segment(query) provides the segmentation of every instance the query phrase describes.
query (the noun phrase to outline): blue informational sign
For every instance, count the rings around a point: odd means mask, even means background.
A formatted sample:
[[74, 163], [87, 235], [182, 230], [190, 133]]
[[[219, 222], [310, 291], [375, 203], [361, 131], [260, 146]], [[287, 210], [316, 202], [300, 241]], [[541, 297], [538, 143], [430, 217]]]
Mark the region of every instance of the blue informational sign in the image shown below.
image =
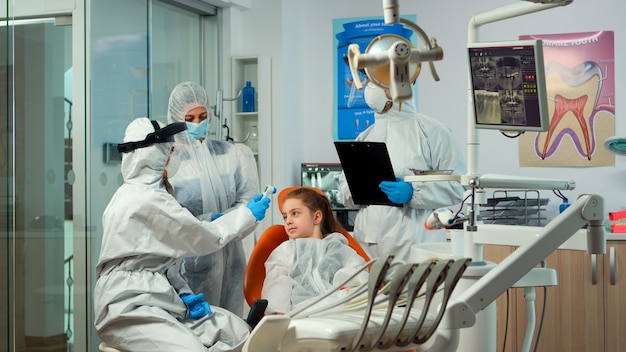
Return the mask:
[[[336, 107], [333, 125], [335, 129], [333, 133], [335, 140], [353, 140], [362, 132], [374, 123], [374, 113], [366, 104], [363, 95], [363, 90], [358, 90], [354, 85], [347, 58], [347, 52], [350, 44], [358, 44], [363, 54], [371, 41], [378, 36], [384, 34], [394, 34], [402, 36], [415, 43], [411, 38], [415, 35], [411, 30], [400, 24], [385, 24], [382, 17], [374, 17], [372, 18], [333, 19], [333, 25], [336, 41], [336, 55], [335, 68], [336, 78], [334, 102]], [[359, 72], [359, 78], [364, 85], [367, 83], [367, 77], [364, 72]]]

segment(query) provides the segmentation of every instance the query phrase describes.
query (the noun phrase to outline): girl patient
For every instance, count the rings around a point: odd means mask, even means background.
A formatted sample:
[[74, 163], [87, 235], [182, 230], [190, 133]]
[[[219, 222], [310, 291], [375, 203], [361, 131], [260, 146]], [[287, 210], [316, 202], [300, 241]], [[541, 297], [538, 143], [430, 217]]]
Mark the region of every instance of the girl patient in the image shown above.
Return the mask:
[[[341, 232], [342, 228], [333, 215], [329, 200], [323, 195], [312, 189], [303, 187], [294, 190], [285, 196], [282, 206], [284, 226], [289, 238], [274, 249], [265, 263], [266, 275], [262, 291], [262, 298], [268, 300], [267, 314], [285, 314], [328, 292], [337, 285], [341, 284], [365, 264], [365, 260], [350, 247], [346, 238]], [[341, 288], [346, 289], [356, 287], [368, 280], [368, 274], [365, 269]]]

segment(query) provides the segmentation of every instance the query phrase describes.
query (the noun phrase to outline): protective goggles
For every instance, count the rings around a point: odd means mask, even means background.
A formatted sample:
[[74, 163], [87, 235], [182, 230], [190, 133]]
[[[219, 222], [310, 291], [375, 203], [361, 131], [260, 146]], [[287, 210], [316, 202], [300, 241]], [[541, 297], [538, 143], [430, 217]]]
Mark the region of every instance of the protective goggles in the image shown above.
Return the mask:
[[117, 148], [119, 153], [127, 153], [137, 149], [147, 147], [154, 144], [159, 143], [174, 142], [174, 135], [187, 129], [185, 122], [174, 122], [162, 128], [161, 129], [157, 121], [151, 120], [151, 122], [155, 129], [155, 132], [149, 133], [143, 141], [136, 141], [118, 144]]

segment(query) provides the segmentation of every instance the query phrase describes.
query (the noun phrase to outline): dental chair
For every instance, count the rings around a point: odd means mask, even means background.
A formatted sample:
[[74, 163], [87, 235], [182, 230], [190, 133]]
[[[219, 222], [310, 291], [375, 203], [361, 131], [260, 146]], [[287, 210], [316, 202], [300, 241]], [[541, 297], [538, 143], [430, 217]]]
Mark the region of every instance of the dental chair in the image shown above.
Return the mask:
[[[249, 306], [252, 307], [255, 301], [260, 300], [263, 283], [266, 275], [264, 263], [275, 248], [289, 238], [282, 225], [274, 224], [269, 227], [264, 231], [253, 249], [249, 258], [244, 277], [243, 290], [244, 288], [244, 296]], [[344, 229], [341, 231], [348, 241], [348, 245], [356, 251], [360, 256], [364, 258], [365, 262], [369, 262], [370, 258], [356, 240]], [[317, 188], [305, 186], [294, 186], [283, 189], [278, 195], [276, 202], [281, 213], [282, 213], [282, 204], [286, 195], [296, 189], [304, 187], [312, 189], [325, 196], [324, 192]]]
[[[393, 256], [372, 260], [348, 232], [343, 230], [349, 244], [368, 264], [370, 280], [365, 286], [351, 289], [348, 296], [353, 298], [340, 299], [331, 303], [319, 301], [320, 305], [313, 304], [311, 311], [307, 311], [310, 307], [283, 315], [265, 315], [257, 310], [259, 321], [254, 321], [253, 329], [243, 348], [243, 352], [270, 352], [279, 351], [283, 352], [308, 351], [312, 352], [413, 350], [430, 339], [441, 320], [446, 306], [454, 287], [469, 264], [470, 259], [450, 260], [435, 260], [418, 263], [399, 264], [393, 261]], [[244, 276], [244, 296], [251, 308], [251, 312], [255, 310], [255, 302], [261, 301], [261, 292], [266, 273], [264, 264], [273, 249], [288, 238], [282, 225], [272, 225], [265, 230], [252, 250]], [[277, 201], [279, 210], [287, 193], [301, 186], [286, 188], [278, 194]], [[383, 285], [383, 279], [387, 279], [392, 276], [389, 284]], [[436, 296], [440, 304], [433, 303]], [[312, 188], [322, 194], [321, 190]], [[424, 298], [409, 299], [420, 296]]]

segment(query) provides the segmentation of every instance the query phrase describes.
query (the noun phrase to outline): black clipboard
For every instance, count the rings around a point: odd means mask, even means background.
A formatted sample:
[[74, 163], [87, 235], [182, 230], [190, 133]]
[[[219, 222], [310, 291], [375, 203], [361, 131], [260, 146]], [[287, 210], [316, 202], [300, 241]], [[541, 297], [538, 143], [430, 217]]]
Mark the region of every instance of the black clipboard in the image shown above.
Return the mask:
[[379, 184], [383, 181], [396, 181], [395, 176], [385, 142], [375, 142], [351, 141], [349, 142], [334, 142], [343, 170], [355, 204], [364, 205], [377, 205], [402, 206], [390, 201], [385, 193], [379, 188]]

